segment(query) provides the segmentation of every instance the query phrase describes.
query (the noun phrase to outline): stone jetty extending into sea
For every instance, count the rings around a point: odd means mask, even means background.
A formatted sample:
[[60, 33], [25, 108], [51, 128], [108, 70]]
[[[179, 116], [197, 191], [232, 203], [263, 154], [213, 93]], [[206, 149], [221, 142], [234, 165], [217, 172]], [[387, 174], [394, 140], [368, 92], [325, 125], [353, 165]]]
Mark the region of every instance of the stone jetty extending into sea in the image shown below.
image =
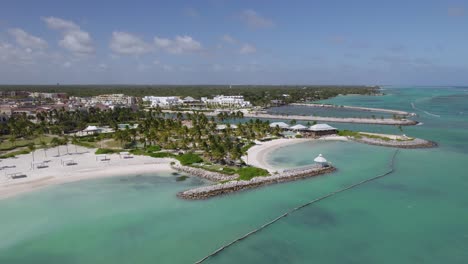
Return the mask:
[[246, 113], [243, 117], [254, 118], [272, 119], [287, 120], [292, 120], [311, 121], [326, 122], [345, 123], [368, 124], [391, 125], [395, 125], [408, 126], [417, 125], [418, 123], [417, 121], [406, 119], [394, 119], [386, 118], [382, 119], [372, 118], [352, 118], [330, 117], [315, 116], [291, 115], [268, 114], [262, 113]]
[[363, 138], [351, 138], [351, 140], [353, 140], [357, 142], [366, 144], [373, 145], [388, 147], [401, 148], [408, 149], [427, 148], [431, 148], [436, 147], [439, 145], [435, 142], [417, 138], [415, 138], [411, 140], [402, 141], [394, 140], [386, 140], [375, 138], [361, 137]]
[[409, 112], [400, 110], [377, 108], [364, 107], [354, 106], [336, 105], [328, 104], [324, 104], [302, 103], [292, 103], [289, 105], [298, 106], [314, 107], [321, 108], [331, 108], [346, 109], [363, 111], [370, 112], [376, 112], [392, 114], [404, 116], [414, 116], [417, 114]]
[[232, 175], [229, 175], [210, 171], [204, 169], [187, 166], [184, 166], [177, 163], [173, 164], [171, 164], [171, 168], [177, 171], [186, 173], [190, 175], [195, 176], [212, 181], [217, 182], [224, 181], [228, 181], [236, 179], [240, 176], [236, 174]]
[[[419, 124], [419, 122], [413, 120], [407, 119], [400, 119], [386, 118], [382, 119], [374, 118], [338, 117], [330, 117], [316, 116], [308, 115], [310, 116], [299, 115], [273, 114], [253, 112], [254, 113], [245, 113], [243, 114], [245, 118], [255, 118], [264, 119], [285, 120], [307, 121], [328, 122], [343, 123], [366, 124], [389, 125], [411, 126]], [[192, 113], [192, 111], [183, 111], [163, 110], [164, 113]], [[213, 112], [203, 112], [207, 116], [217, 116], [217, 113]]]
[[178, 193], [177, 196], [184, 199], [195, 200], [207, 199], [216, 196], [240, 191], [278, 183], [292, 181], [315, 176], [332, 172], [336, 170], [334, 167], [330, 166], [326, 167], [314, 166], [296, 169], [286, 170], [270, 176], [259, 177], [255, 177], [250, 180], [246, 181], [245, 180], [233, 181], [196, 188]]

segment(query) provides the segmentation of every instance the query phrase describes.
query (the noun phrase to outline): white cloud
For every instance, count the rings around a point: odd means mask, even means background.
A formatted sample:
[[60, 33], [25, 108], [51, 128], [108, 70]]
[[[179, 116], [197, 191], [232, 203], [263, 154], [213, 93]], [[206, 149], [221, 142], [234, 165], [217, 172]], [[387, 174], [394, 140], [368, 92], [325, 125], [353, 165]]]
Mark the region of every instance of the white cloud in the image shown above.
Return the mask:
[[223, 35], [221, 39], [225, 42], [230, 44], [234, 44], [237, 43], [237, 40], [228, 34], [224, 34], [226, 35]]
[[164, 71], [172, 71], [173, 69], [173, 67], [169, 65], [163, 65], [162, 67]]
[[38, 37], [32, 35], [19, 28], [13, 28], [8, 31], [15, 39], [18, 44], [19, 45], [24, 48], [35, 49], [43, 49], [47, 48], [48, 45], [46, 41]]
[[63, 62], [63, 67], [66, 68], [70, 68], [72, 65], [72, 63], [68, 61], [64, 63]]
[[249, 9], [247, 9], [242, 12], [240, 16], [241, 20], [250, 27], [255, 29], [260, 28], [266, 28], [274, 26], [274, 25], [273, 21], [264, 17], [263, 17], [253, 10]]
[[164, 50], [170, 53], [177, 54], [192, 52], [196, 52], [202, 50], [202, 46], [200, 42], [197, 41], [189, 36], [185, 35], [183, 36], [176, 36], [173, 40], [166, 38], [155, 37], [154, 42], [157, 48]]
[[0, 41], [0, 62], [11, 65], [30, 65], [35, 63], [39, 59], [48, 55], [42, 52], [36, 52], [29, 48], [20, 48], [16, 46], [9, 43]]
[[239, 52], [241, 53], [239, 54], [248, 54], [255, 53], [256, 51], [256, 47], [250, 44], [243, 44]]
[[129, 55], [139, 55], [147, 53], [152, 51], [152, 46], [137, 36], [126, 32], [121, 32], [115, 31], [112, 35], [111, 44], [110, 42], [110, 47], [112, 51], [118, 54]]
[[60, 46], [78, 55], [91, 54], [95, 51], [92, 38], [88, 32], [84, 31], [76, 24], [74, 22], [54, 17], [46, 17], [41, 19], [43, 19], [49, 28], [60, 31], [64, 37], [58, 42]]

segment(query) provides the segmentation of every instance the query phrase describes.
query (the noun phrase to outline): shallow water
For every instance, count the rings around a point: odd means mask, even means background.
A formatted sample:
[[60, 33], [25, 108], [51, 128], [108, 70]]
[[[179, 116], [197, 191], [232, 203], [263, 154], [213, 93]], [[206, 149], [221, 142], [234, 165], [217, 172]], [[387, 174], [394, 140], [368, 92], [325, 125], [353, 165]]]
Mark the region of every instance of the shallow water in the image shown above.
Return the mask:
[[[177, 199], [175, 194], [179, 191], [207, 183], [193, 177], [180, 181], [172, 175], [141, 175], [79, 182], [52, 187], [10, 199], [0, 201], [0, 263], [192, 263], [226, 243], [298, 205], [330, 192], [387, 171], [394, 149], [360, 144], [352, 142], [312, 142], [287, 146], [272, 153], [267, 158], [278, 168], [294, 167], [310, 164], [315, 156], [321, 153], [339, 169], [335, 173], [300, 181], [276, 185], [203, 201], [185, 201]], [[437, 149], [402, 150], [397, 154], [395, 172], [386, 177], [332, 197], [292, 214], [264, 230], [229, 248], [214, 258], [209, 259], [206, 263], [468, 263], [468, 121], [468, 103], [466, 89], [446, 88], [392, 88], [385, 91], [388, 95], [379, 97], [345, 96], [327, 100], [328, 103], [375, 107], [385, 107], [416, 112], [423, 125], [403, 128], [405, 134], [436, 141], [441, 144]], [[394, 133], [401, 133], [397, 127], [389, 126], [331, 124], [341, 129]], [[413, 109], [411, 102], [420, 110]]]

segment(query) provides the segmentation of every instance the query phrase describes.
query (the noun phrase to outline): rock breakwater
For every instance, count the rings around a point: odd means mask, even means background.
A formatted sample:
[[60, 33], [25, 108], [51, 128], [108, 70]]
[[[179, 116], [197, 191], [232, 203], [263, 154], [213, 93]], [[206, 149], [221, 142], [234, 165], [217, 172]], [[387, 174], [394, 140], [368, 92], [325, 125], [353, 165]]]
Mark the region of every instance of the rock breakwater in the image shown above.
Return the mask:
[[401, 140], [403, 141], [395, 140], [389, 140], [387, 141], [382, 139], [372, 138], [363, 137], [359, 139], [355, 138], [352, 138], [354, 141], [366, 144], [381, 146], [390, 147], [403, 148], [407, 149], [426, 148], [431, 148], [436, 147], [439, 145], [435, 142], [434, 142], [417, 138], [415, 138], [412, 140]]
[[291, 170], [265, 177], [256, 177], [247, 181], [243, 180], [237, 181], [233, 181], [222, 184], [210, 185], [181, 192], [176, 195], [179, 197], [185, 199], [195, 200], [206, 199], [216, 196], [258, 187], [266, 185], [297, 180], [314, 176], [332, 172], [335, 171], [335, 167], [317, 167], [313, 166], [308, 168]]
[[222, 181], [228, 181], [236, 179], [240, 176], [236, 174], [234, 175], [230, 175], [209, 171], [203, 169], [186, 166], [185, 166], [178, 164], [174, 164], [170, 166], [175, 170], [186, 173], [191, 175], [200, 177], [208, 180], [217, 182]]

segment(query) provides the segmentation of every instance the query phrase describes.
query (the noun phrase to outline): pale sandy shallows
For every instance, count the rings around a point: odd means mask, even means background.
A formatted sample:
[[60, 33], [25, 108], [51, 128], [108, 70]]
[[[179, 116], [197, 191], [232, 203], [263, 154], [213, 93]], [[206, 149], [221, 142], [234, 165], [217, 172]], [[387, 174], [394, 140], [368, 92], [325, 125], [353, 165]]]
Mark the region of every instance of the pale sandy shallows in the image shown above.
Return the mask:
[[[0, 199], [11, 197], [20, 194], [36, 190], [48, 186], [83, 180], [115, 176], [120, 176], [173, 171], [170, 166], [171, 159], [158, 159], [145, 156], [134, 156], [131, 158], [122, 158], [119, 154], [105, 155], [108, 160], [102, 161], [96, 158], [95, 149], [89, 149], [81, 147], [69, 146], [67, 155], [65, 146], [60, 146], [60, 157], [56, 148], [49, 149], [46, 153], [42, 149], [34, 152], [34, 158], [36, 163], [43, 162], [49, 167], [43, 168], [36, 168], [32, 169], [32, 154], [21, 155], [15, 158], [0, 160]], [[8, 179], [7, 175], [13, 173], [21, 173], [28, 176], [26, 178], [16, 179]], [[67, 166], [62, 163], [71, 160], [75, 161], [76, 165]]]
[[278, 139], [261, 143], [252, 147], [248, 151], [248, 155], [241, 157], [245, 162], [250, 165], [268, 170], [270, 172], [275, 172], [279, 169], [274, 167], [267, 162], [266, 158], [268, 154], [277, 149], [293, 144], [310, 141], [319, 140], [339, 140], [344, 141], [349, 140], [345, 137], [337, 136], [328, 136], [317, 139], [303, 138], [283, 139]]

